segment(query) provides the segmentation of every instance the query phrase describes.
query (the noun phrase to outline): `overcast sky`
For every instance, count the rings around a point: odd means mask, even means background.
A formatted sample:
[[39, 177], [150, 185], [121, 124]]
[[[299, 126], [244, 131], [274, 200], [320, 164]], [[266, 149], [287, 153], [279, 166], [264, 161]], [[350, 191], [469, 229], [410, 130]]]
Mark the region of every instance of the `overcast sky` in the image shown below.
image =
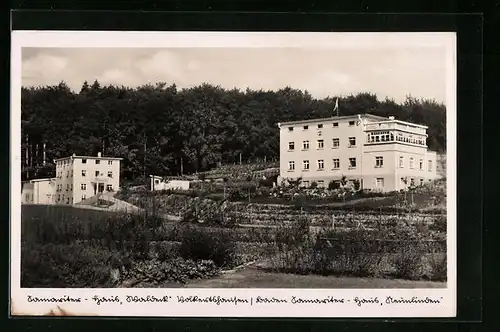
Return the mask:
[[445, 102], [446, 80], [446, 49], [442, 47], [413, 48], [383, 47], [376, 49], [354, 49], [254, 48], [52, 48], [22, 48], [22, 86], [54, 85], [63, 80], [77, 93], [85, 80], [92, 82], [96, 79], [103, 84], [114, 84], [134, 87], [140, 85], [159, 82], [174, 83], [180, 88], [195, 86], [204, 82], [228, 88], [276, 90], [286, 86], [309, 91], [314, 97], [321, 98], [328, 96], [346, 95], [367, 92], [376, 93], [380, 99], [388, 97], [400, 102], [408, 95], [420, 98], [434, 99], [439, 102]]

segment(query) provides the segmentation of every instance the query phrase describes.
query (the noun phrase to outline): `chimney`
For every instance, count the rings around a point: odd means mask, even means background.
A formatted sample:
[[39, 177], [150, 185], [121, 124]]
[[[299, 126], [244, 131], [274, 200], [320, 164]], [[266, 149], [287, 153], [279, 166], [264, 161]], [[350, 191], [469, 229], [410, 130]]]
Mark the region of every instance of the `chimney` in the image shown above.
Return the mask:
[[102, 157], [102, 156], [101, 152], [98, 152], [97, 157]]

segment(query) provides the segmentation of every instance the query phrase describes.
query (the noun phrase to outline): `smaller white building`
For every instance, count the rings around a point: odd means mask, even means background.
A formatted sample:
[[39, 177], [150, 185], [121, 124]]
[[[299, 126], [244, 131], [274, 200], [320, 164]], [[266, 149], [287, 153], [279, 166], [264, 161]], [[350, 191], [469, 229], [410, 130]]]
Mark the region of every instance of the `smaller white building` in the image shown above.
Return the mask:
[[44, 179], [37, 179], [26, 181], [22, 183], [22, 193], [21, 204], [55, 204], [56, 182], [56, 178], [46, 178]]
[[189, 190], [191, 181], [187, 179], [181, 178], [166, 178], [159, 176], [150, 175], [150, 186], [151, 190], [156, 190], [154, 191], [163, 190]]

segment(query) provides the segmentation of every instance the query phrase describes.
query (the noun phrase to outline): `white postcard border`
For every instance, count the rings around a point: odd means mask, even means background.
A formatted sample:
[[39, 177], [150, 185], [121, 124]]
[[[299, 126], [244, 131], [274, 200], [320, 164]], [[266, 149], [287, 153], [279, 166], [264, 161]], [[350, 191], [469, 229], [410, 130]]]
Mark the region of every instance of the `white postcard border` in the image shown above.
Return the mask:
[[[401, 47], [443, 47], [447, 48], [446, 67], [447, 82], [446, 91], [447, 123], [447, 231], [448, 275], [447, 288], [439, 289], [197, 289], [191, 288], [159, 289], [28, 289], [20, 287], [20, 262], [21, 206], [19, 201], [11, 199], [11, 246], [10, 298], [12, 315], [44, 315], [51, 314], [82, 316], [126, 316], [219, 317], [454, 317], [456, 313], [456, 198], [456, 64], [456, 33], [335, 33], [213, 32], [186, 32], [60, 31], [12, 31], [11, 63], [11, 197], [21, 197], [21, 171], [19, 165], [21, 158], [20, 116], [21, 104], [21, 52], [23, 47], [95, 47], [156, 48], [191, 47], [257, 48], [261, 47], [340, 48], [353, 48], [366, 49], [397, 45]], [[28, 301], [28, 296], [37, 297], [67, 296], [82, 299], [83, 303], [37, 303]], [[313, 304], [292, 303], [292, 296], [305, 299], [332, 297], [338, 299], [345, 298], [345, 303]], [[428, 298], [439, 300], [440, 304], [392, 304], [385, 302], [388, 296], [394, 299]], [[146, 296], [167, 297], [169, 302], [159, 303], [141, 303], [127, 302], [127, 296]], [[215, 297], [212, 303], [178, 303], [178, 296]], [[97, 306], [91, 298], [96, 295], [109, 297], [118, 295], [122, 303], [103, 303]], [[270, 298], [286, 298], [289, 303], [257, 303], [258, 296]], [[377, 297], [380, 303], [357, 306], [354, 297], [370, 299]], [[230, 299], [238, 298], [244, 302], [217, 302], [217, 297]]]

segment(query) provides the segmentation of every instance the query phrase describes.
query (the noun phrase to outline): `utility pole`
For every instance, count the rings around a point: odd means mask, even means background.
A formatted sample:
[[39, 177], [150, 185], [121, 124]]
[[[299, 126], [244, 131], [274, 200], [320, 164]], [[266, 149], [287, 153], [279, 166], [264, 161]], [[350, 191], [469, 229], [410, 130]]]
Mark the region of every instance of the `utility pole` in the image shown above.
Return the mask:
[[45, 167], [46, 163], [46, 143], [43, 143], [43, 164]]
[[39, 147], [38, 143], [36, 143], [35, 152], [35, 163], [37, 167], [39, 164], [39, 152], [38, 154]]
[[242, 163], [242, 153], [240, 152], [239, 158], [240, 156], [239, 160], [240, 166]]
[[180, 171], [182, 177], [183, 175], [183, 159], [181, 156], [180, 161]]

